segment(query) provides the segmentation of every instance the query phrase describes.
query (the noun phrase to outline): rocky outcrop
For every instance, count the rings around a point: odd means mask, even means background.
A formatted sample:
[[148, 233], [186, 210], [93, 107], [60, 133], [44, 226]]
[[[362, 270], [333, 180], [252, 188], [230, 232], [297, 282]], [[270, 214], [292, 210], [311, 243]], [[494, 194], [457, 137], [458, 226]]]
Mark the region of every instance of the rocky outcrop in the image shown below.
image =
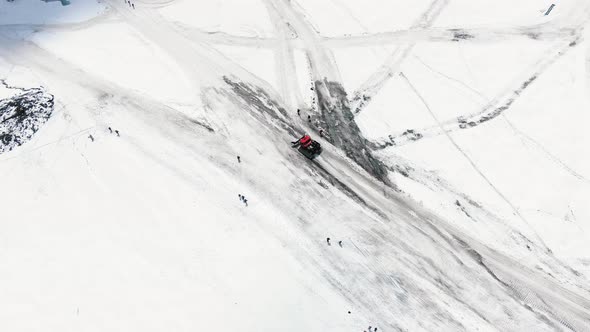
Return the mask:
[[42, 88], [25, 89], [18, 95], [8, 98], [0, 100], [0, 154], [14, 149], [30, 140], [41, 127], [50, 117], [54, 109], [54, 96], [45, 92]]

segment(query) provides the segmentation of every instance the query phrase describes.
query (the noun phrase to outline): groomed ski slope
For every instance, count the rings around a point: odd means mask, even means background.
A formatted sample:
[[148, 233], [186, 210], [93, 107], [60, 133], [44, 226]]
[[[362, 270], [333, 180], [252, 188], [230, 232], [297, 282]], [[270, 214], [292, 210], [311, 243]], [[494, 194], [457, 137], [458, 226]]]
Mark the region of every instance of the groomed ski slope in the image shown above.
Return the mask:
[[[374, 325], [381, 331], [590, 331], [590, 306], [588, 228], [589, 160], [585, 156], [589, 50], [583, 30], [589, 16], [583, 1], [560, 2], [548, 18], [541, 15], [550, 3], [472, 1], [372, 1], [360, 7], [356, 1], [137, 1], [135, 11], [122, 1], [86, 1], [75, 2], [69, 7], [34, 1], [0, 3], [0, 77], [16, 87], [43, 87], [56, 98], [54, 113], [28, 143], [0, 155], [0, 330], [15, 331], [362, 331]], [[322, 156], [310, 162], [288, 144], [304, 131], [318, 137], [316, 125], [306, 123], [305, 114], [318, 114], [317, 96], [309, 87], [322, 78], [343, 85], [353, 107], [360, 107], [354, 118], [373, 151], [389, 170], [390, 186], [378, 181], [327, 140], [319, 138], [324, 148]], [[504, 105], [530, 76], [538, 76], [499, 117], [468, 129], [442, 126], [457, 117]], [[413, 128], [427, 137], [395, 146], [379, 147], [384, 138]], [[465, 30], [474, 40], [453, 41], [457, 27]], [[0, 87], [2, 99], [16, 94], [9, 87]], [[366, 94], [368, 102], [356, 105], [353, 97]], [[491, 8], [512, 7], [508, 16]], [[248, 207], [238, 199], [238, 193], [248, 198]]]

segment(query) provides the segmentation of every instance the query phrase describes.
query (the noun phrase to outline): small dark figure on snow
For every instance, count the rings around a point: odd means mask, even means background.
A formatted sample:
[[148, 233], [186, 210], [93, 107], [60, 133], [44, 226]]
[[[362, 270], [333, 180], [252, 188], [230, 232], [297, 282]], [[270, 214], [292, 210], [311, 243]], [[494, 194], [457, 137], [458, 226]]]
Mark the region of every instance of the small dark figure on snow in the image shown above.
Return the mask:
[[248, 206], [248, 202], [247, 199], [243, 198], [243, 201], [246, 207]]
[[238, 194], [240, 202], [241, 201], [243, 200], [243, 196], [240, 194]]
[[323, 139], [324, 135], [324, 131], [325, 130], [321, 129], [319, 131], [320, 138], [321, 136]]
[[342, 240], [338, 241], [338, 244], [341, 248], [342, 246], [342, 241], [340, 241]]
[[89, 135], [88, 137], [93, 143], [94, 141], [94, 137], [91, 135]]
[[240, 156], [237, 156], [237, 159], [238, 163], [241, 163], [241, 159]]
[[297, 109], [297, 115], [300, 116], [300, 109]]
[[311, 123], [311, 117], [312, 116], [308, 115], [308, 122]]
[[112, 135], [113, 131], [111, 127], [108, 127], [109, 132], [110, 132]]
[[118, 130], [115, 130], [116, 135], [119, 137], [120, 137], [120, 134]]
[[329, 236], [326, 240], [328, 245], [331, 245]]
[[133, 2], [132, 7], [134, 10], [135, 8], [134, 3]]

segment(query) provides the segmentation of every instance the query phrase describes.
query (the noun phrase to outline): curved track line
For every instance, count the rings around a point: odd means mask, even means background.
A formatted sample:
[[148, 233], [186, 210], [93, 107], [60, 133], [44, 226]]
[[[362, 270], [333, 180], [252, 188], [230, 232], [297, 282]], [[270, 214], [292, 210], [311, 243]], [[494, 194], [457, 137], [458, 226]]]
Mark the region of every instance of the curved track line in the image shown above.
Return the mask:
[[[401, 65], [416, 45], [415, 41], [407, 45], [397, 47], [394, 51], [376, 71], [354, 92], [351, 102], [351, 107], [353, 114], [357, 114], [363, 110], [370, 102], [371, 98], [378, 93], [387, 82], [387, 81], [398, 73]], [[417, 20], [411, 28], [426, 28], [432, 25], [448, 4], [450, 0], [434, 0], [429, 7]]]
[[443, 127], [436, 125], [418, 129], [413, 129], [398, 133], [374, 140], [375, 149], [384, 149], [393, 146], [401, 146], [412, 143], [424, 138], [442, 135], [446, 132], [450, 132], [458, 130], [474, 128], [482, 124], [495, 118], [510, 108], [522, 95], [524, 91], [528, 88], [552, 65], [570, 50], [570, 49], [578, 44], [581, 37], [577, 36], [573, 40], [562, 43], [550, 53], [546, 54], [536, 63], [532, 67], [524, 71], [513, 83], [494, 98], [480, 111], [441, 122]]

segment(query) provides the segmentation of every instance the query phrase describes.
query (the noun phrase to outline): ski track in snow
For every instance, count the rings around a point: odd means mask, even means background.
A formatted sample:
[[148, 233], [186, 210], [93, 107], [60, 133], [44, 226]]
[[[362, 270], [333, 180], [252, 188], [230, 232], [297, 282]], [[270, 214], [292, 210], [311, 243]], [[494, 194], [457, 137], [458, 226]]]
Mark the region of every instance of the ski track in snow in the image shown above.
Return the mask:
[[523, 140], [542, 152], [544, 154], [552, 161], [557, 164], [565, 171], [577, 179], [582, 180], [588, 184], [590, 184], [590, 180], [582, 175], [578, 172], [573, 169], [547, 149], [547, 148], [530, 136], [516, 127], [508, 118], [505, 114], [502, 114], [502, 118], [515, 133], [523, 138]]

